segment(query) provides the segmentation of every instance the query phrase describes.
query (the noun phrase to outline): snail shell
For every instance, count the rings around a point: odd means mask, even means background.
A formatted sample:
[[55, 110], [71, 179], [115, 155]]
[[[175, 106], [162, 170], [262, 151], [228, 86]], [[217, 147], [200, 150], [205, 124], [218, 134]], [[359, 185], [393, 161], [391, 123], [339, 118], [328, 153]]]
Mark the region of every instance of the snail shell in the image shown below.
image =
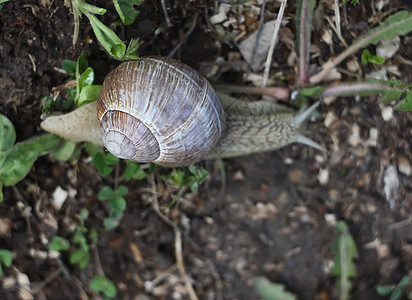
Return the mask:
[[180, 166], [194, 163], [202, 159], [216, 144], [220, 139], [224, 130], [224, 113], [217, 95], [207, 80], [195, 70], [176, 60], [168, 58], [147, 57], [137, 60], [125, 62], [109, 73], [104, 82], [98, 99], [97, 112], [104, 144], [108, 151], [118, 157], [139, 162], [147, 162], [152, 161], [158, 164], [173, 166]]

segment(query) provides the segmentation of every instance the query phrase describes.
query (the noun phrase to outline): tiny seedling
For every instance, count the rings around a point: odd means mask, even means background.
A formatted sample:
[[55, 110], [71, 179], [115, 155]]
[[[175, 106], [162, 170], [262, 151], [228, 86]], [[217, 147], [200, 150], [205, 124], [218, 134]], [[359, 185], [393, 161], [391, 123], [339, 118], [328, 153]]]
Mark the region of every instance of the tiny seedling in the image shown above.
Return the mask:
[[124, 25], [128, 25], [132, 24], [140, 13], [139, 11], [135, 9], [135, 7], [143, 3], [143, 0], [113, 0], [113, 3], [117, 12], [121, 19]]
[[92, 163], [96, 166], [96, 168], [101, 175], [106, 176], [112, 173], [114, 166], [115, 165], [119, 162], [119, 158], [118, 158], [114, 156], [110, 153], [105, 154], [101, 152], [97, 152], [92, 159]]
[[98, 199], [102, 201], [107, 201], [109, 208], [109, 216], [104, 219], [104, 224], [105, 228], [109, 230], [113, 229], [117, 227], [120, 221], [123, 216], [126, 206], [126, 201], [123, 196], [128, 193], [128, 189], [125, 185], [121, 185], [114, 190], [108, 186], [103, 187], [100, 191], [98, 195]]
[[97, 275], [99, 276], [95, 276], [91, 281], [89, 286], [92, 290], [96, 292], [101, 293], [106, 297], [110, 298], [114, 298], [117, 294], [117, 290], [115, 286], [110, 280], [110, 279], [103, 275]]
[[333, 256], [333, 265], [330, 271], [331, 275], [337, 278], [335, 288], [337, 294], [340, 300], [345, 300], [349, 299], [350, 291], [352, 287], [351, 279], [356, 278], [356, 266], [354, 262], [358, 255], [355, 242], [349, 231], [349, 229], [346, 223], [341, 221], [336, 224], [336, 236], [335, 241], [332, 248]]
[[[88, 213], [86, 209], [82, 209], [79, 215], [79, 224], [76, 228], [73, 233], [72, 238], [73, 245], [76, 245], [76, 247], [70, 256], [70, 264], [77, 265], [80, 269], [84, 269], [87, 265], [90, 259], [90, 252], [89, 254], [90, 247], [96, 245], [98, 238], [96, 229], [89, 229], [85, 226], [85, 222], [88, 217]], [[61, 252], [70, 250], [71, 246], [70, 241], [60, 236], [54, 236], [52, 240], [49, 245], [49, 248], [52, 250]]]
[[[129, 43], [128, 48], [119, 37], [108, 27], [101, 22], [95, 15], [105, 15], [106, 9], [97, 7], [89, 4], [82, 0], [71, 0], [70, 2], [74, 17], [75, 28], [73, 36], [73, 44], [76, 44], [79, 31], [79, 25], [80, 17], [83, 13], [88, 18], [94, 33], [100, 43], [107, 52], [110, 55], [116, 59], [122, 60], [133, 59], [137, 59], [137, 49], [141, 43], [136, 39], [132, 39]], [[129, 22], [133, 16], [129, 17], [131, 10], [121, 11], [121, 15]], [[133, 4], [122, 6], [123, 7], [133, 7], [134, 2], [129, 2]], [[121, 9], [120, 5], [117, 6]]]
[[2, 265], [7, 268], [11, 266], [12, 264], [13, 259], [13, 255], [9, 250], [1, 249], [0, 250], [0, 276], [4, 275], [3, 274], [3, 272]]
[[60, 236], [54, 236], [52, 239], [52, 240], [49, 245], [49, 248], [52, 250], [60, 252], [61, 251], [65, 251], [70, 249], [70, 242], [66, 239]]
[[296, 295], [293, 294], [285, 290], [285, 286], [283, 284], [275, 283], [270, 282], [269, 280], [264, 277], [258, 277], [254, 279], [254, 284], [256, 292], [259, 294], [262, 300], [295, 300], [297, 299]]
[[197, 195], [199, 186], [205, 181], [208, 175], [207, 170], [202, 167], [198, 169], [192, 165], [186, 169], [174, 168], [170, 174], [164, 177], [166, 181], [175, 186], [180, 190], [185, 187], [189, 187], [193, 193]]
[[386, 297], [390, 297], [387, 299], [392, 300], [396, 300], [405, 299], [412, 300], [412, 271], [411, 271], [406, 275], [402, 277], [398, 284], [394, 285], [377, 285], [376, 288], [377, 293], [381, 296]]
[[[146, 179], [148, 177], [149, 173], [153, 172], [154, 168], [152, 167], [151, 170], [149, 168], [148, 172], [144, 171], [141, 167], [139, 163], [131, 161], [127, 161], [127, 166], [123, 174], [124, 178], [127, 180], [135, 179], [138, 180]], [[150, 165], [156, 167], [155, 163]]]
[[[360, 0], [351, 0], [351, 4], [356, 5], [360, 3]], [[347, 2], [350, 0], [343, 0], [343, 2]]]
[[385, 63], [386, 59], [382, 57], [371, 54], [367, 49], [365, 49], [362, 54], [361, 59], [364, 64], [366, 64], [370, 63], [380, 65], [384, 63]]

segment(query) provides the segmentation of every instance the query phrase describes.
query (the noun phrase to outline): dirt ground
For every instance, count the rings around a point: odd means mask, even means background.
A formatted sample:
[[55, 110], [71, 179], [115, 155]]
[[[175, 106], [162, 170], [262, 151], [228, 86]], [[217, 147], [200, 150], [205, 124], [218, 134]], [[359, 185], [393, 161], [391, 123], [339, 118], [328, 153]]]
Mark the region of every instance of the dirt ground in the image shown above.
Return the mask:
[[[335, 235], [333, 223], [342, 219], [348, 224], [359, 254], [356, 260], [357, 275], [353, 282], [352, 299], [381, 299], [376, 292], [376, 284], [397, 284], [412, 268], [412, 113], [392, 112], [389, 108], [378, 105], [374, 97], [343, 98], [321, 104], [317, 119], [307, 125], [308, 136], [329, 150], [326, 154], [296, 143], [278, 151], [224, 160], [227, 184], [222, 187], [222, 177], [218, 162], [201, 163], [211, 174], [196, 196], [186, 192], [177, 204], [166, 210], [166, 215], [179, 229], [182, 235], [184, 265], [189, 279], [199, 299], [258, 299], [252, 283], [255, 277], [264, 276], [273, 282], [281, 283], [300, 299], [337, 299], [334, 289], [335, 279], [328, 274], [333, 254], [331, 250]], [[116, 286], [119, 299], [190, 299], [185, 284], [176, 266], [175, 250], [176, 236], [173, 227], [166, 223], [153, 209], [152, 200], [156, 196], [162, 208], [168, 208], [176, 191], [156, 181], [128, 181], [127, 208], [119, 227], [112, 231], [104, 230], [102, 222], [108, 210], [96, 197], [102, 185], [114, 185], [113, 176], [101, 177], [85, 154], [76, 162], [58, 162], [47, 156], [39, 158], [26, 178], [14, 186], [4, 189], [4, 202], [0, 204], [0, 249], [12, 250], [14, 257], [13, 264], [0, 279], [0, 299], [84, 299], [101, 297], [90, 289], [88, 283], [100, 267]], [[68, 81], [70, 77], [62, 71], [62, 60], [67, 59], [76, 60], [82, 50], [97, 75], [97, 82], [102, 82], [106, 74], [118, 64], [105, 53], [97, 43], [87, 19], [82, 17], [78, 44], [72, 47], [73, 19], [69, 9], [60, 1], [33, 1], [6, 2], [0, 14], [0, 112], [8, 117], [16, 127], [19, 142], [43, 133], [39, 127], [42, 107], [40, 99], [51, 92], [52, 88]], [[174, 57], [198, 69], [214, 63], [218, 57], [226, 59], [238, 51], [235, 43], [224, 41], [212, 29], [209, 21], [220, 1], [171, 2], [167, 4], [172, 26], [167, 28], [160, 1], [146, 1], [138, 7], [141, 13], [131, 26], [117, 28], [116, 32], [125, 41], [138, 36], [143, 42], [139, 55], [167, 55], [181, 42], [184, 35], [196, 24], [188, 39], [178, 49]], [[85, 271], [71, 265], [66, 254], [56, 257], [50, 255], [48, 243], [55, 234], [67, 236], [67, 229], [77, 223], [80, 210], [85, 207], [90, 212], [86, 227], [98, 229], [99, 244], [92, 252], [92, 258]], [[347, 20], [342, 23], [342, 34], [348, 43], [375, 23], [377, 17], [411, 7], [401, 1], [392, 1], [379, 12], [375, 6], [379, 1], [362, 0], [360, 5], [341, 4]], [[401, 47], [389, 63], [398, 66], [400, 80], [412, 83], [412, 35], [401, 36]], [[290, 49], [281, 40], [276, 49], [273, 65], [287, 78], [283, 83], [293, 82], [294, 70], [287, 62]], [[334, 36], [333, 48], [322, 41], [320, 33], [313, 36], [313, 43], [322, 55], [311, 60], [316, 67], [345, 48]], [[211, 79], [216, 83], [245, 84], [242, 80], [243, 71], [228, 68]], [[109, 25], [118, 18], [111, 1], [99, 1], [98, 5], [109, 10], [100, 20]], [[285, 14], [289, 21], [286, 25], [295, 40], [296, 33], [294, 1], [289, 1]], [[53, 192], [59, 187], [70, 193], [59, 211], [52, 206]], [[269, 1], [264, 19], [273, 20], [279, 7], [277, 2]], [[28, 279], [25, 286], [5, 283], [18, 276]], [[363, 75], [373, 71], [371, 66], [361, 65]], [[246, 31], [254, 31], [257, 25], [249, 21]], [[333, 11], [328, 5], [324, 13], [332, 17]], [[161, 27], [162, 33], [155, 37], [154, 31]], [[126, 165], [122, 162], [119, 167], [121, 172]], [[329, 24], [324, 20], [324, 28], [330, 28]]]

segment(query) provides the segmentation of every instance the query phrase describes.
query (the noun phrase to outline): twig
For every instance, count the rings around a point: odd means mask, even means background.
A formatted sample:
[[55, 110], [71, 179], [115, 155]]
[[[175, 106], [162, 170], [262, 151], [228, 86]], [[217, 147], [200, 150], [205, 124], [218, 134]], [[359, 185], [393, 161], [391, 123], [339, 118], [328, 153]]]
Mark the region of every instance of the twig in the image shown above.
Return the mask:
[[220, 90], [227, 91], [238, 92], [236, 93], [243, 92], [249, 94], [253, 94], [270, 96], [271, 97], [275, 99], [282, 100], [286, 101], [289, 100], [290, 93], [290, 89], [285, 87], [269, 87], [265, 88], [244, 86], [226, 85], [214, 85], [215, 88]]
[[198, 14], [197, 12], [194, 16], [191, 26], [188, 31], [187, 31], [183, 37], [176, 46], [170, 53], [168, 56], [169, 57], [173, 57], [176, 53], [179, 48], [186, 42], [189, 37], [193, 32], [197, 24]]
[[183, 259], [182, 250], [182, 246], [181, 233], [177, 227], [176, 225], [174, 229], [175, 237], [175, 253], [177, 264], [179, 271], [180, 274], [184, 281], [186, 289], [189, 294], [190, 299], [193, 300], [197, 300], [198, 298], [189, 279], [185, 270]]
[[104, 270], [103, 270], [99, 255], [98, 250], [96, 245], [95, 244], [93, 248], [94, 258], [95, 264], [98, 275], [104, 275]]
[[336, 33], [339, 39], [347, 49], [348, 47], [348, 45], [346, 41], [342, 36], [341, 34], [339, 38], [339, 35], [338, 30], [328, 16], [327, 18], [326, 16], [326, 19], [335, 33]]
[[165, 0], [161, 0], [161, 3], [162, 7], [166, 22], [168, 27], [171, 27], [172, 25], [169, 17], [167, 12], [167, 8], [166, 5]]
[[58, 269], [48, 275], [43, 281], [39, 283], [34, 285], [34, 287], [32, 287], [32, 294], [34, 295], [40, 292], [44, 287], [55, 279], [59, 274], [63, 272], [63, 268], [61, 267], [58, 268]]
[[342, 37], [341, 32], [341, 24], [340, 15], [339, 4], [339, 0], [334, 0], [334, 6], [335, 16], [335, 20], [336, 32], [339, 39], [343, 38]]
[[190, 281], [185, 270], [182, 252], [182, 244], [181, 233], [177, 225], [168, 218], [160, 211], [157, 196], [156, 198], [157, 193], [153, 175], [149, 177], [150, 186], [151, 184], [152, 195], [156, 195], [152, 199], [152, 207], [155, 212], [159, 217], [161, 219], [167, 224], [173, 228], [175, 236], [175, 255], [178, 268], [180, 274], [185, 284], [185, 286], [191, 300], [199, 300]]
[[156, 277], [152, 280], [151, 281], [152, 286], [154, 287], [158, 285], [161, 282], [168, 276], [176, 271], [177, 267], [177, 264], [173, 264], [173, 265], [161, 273]]
[[278, 35], [280, 26], [283, 16], [287, 1], [288, 0], [283, 0], [281, 4], [281, 5], [275, 25], [275, 30], [274, 30], [272, 38], [271, 43], [266, 60], [264, 73], [262, 87], [266, 87], [268, 79], [270, 67], [272, 60], [272, 58]]

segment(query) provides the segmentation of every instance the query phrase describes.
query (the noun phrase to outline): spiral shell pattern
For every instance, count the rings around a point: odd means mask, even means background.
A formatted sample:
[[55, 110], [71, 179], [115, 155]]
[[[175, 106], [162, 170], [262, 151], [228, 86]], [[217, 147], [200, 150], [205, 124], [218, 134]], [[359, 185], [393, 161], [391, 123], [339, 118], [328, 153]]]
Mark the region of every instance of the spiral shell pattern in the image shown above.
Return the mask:
[[170, 166], [182, 166], [191, 164], [199, 161], [214, 147], [222, 135], [224, 125], [224, 113], [217, 95], [207, 80], [198, 72], [186, 65], [174, 59], [153, 57], [148, 57], [137, 60], [125, 62], [109, 73], [103, 83], [98, 102], [98, 117], [105, 146], [111, 153], [118, 157], [139, 162], [147, 162], [152, 161], [158, 164]]

